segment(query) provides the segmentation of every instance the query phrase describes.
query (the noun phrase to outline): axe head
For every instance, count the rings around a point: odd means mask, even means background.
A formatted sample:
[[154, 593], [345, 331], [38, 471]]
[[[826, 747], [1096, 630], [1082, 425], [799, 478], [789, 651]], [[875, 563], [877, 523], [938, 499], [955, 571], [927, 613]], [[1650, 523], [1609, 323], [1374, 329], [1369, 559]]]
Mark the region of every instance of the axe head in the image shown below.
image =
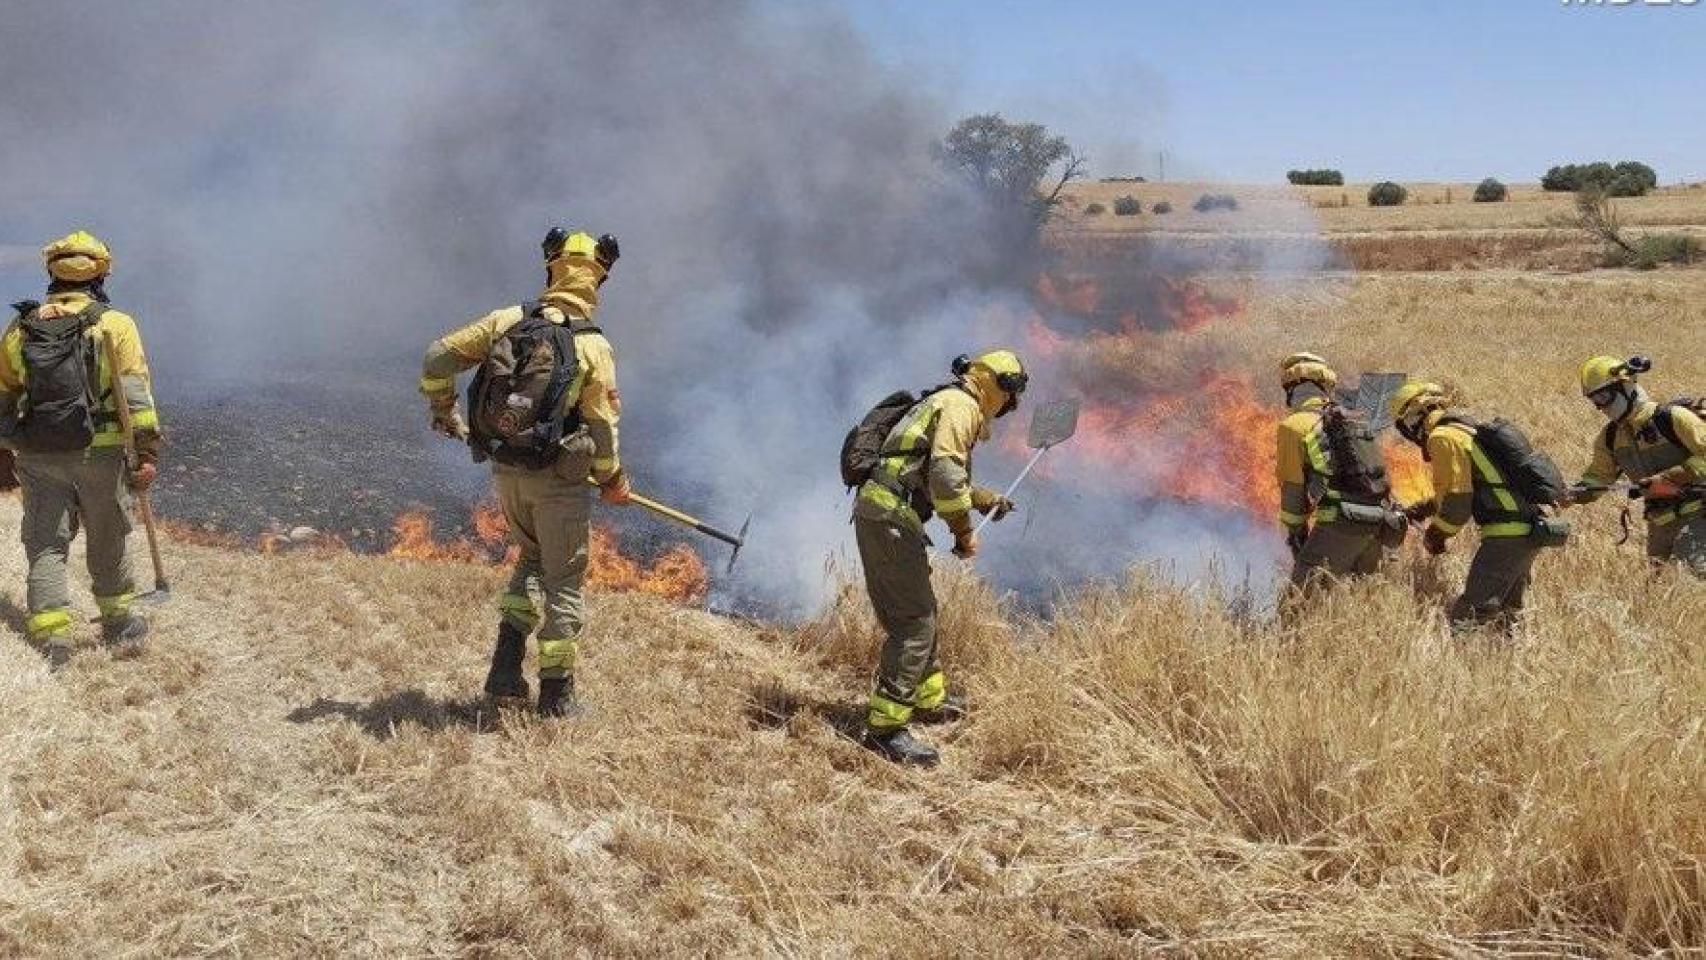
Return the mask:
[[725, 571], [727, 573], [732, 573], [745, 542], [752, 518], [750, 513], [737, 535], [737, 540], [735, 544]]

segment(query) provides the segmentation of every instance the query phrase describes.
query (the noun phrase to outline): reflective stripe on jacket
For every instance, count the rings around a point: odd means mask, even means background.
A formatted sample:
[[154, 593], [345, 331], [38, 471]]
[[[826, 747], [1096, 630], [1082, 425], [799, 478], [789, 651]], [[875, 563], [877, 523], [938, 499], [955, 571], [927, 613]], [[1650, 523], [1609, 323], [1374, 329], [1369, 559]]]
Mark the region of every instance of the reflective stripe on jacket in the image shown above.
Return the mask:
[[[107, 307], [87, 333], [95, 353], [99, 396], [93, 414], [95, 434], [90, 447], [120, 447], [124, 442], [105, 342], [111, 336], [117, 359], [117, 375], [122, 379], [133, 427], [139, 434], [158, 435], [160, 424], [152, 393], [152, 382], [138, 328], [132, 316]], [[28, 373], [22, 360], [23, 332], [15, 320], [0, 340], [0, 415], [12, 416], [26, 396]], [[40, 316], [48, 319], [78, 313], [96, 302], [86, 293], [74, 292], [50, 295], [40, 309]]]
[[1445, 419], [1447, 415], [1437, 412], [1429, 417], [1427, 448], [1438, 510], [1429, 524], [1448, 537], [1455, 534], [1472, 518], [1477, 524], [1484, 538], [1529, 536], [1536, 508], [1508, 486], [1502, 474], [1475, 441], [1475, 429], [1468, 424]]

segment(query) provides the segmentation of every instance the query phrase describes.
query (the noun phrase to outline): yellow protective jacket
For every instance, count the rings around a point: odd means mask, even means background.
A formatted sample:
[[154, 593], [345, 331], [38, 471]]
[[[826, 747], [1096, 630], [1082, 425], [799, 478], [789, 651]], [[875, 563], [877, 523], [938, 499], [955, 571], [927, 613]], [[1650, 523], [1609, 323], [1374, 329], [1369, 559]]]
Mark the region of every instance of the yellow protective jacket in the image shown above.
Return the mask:
[[[565, 395], [560, 417], [577, 411], [594, 444], [593, 478], [604, 483], [621, 469], [617, 426], [620, 414], [614, 350], [603, 334], [589, 332], [574, 337], [579, 370]], [[523, 317], [522, 305], [501, 308], [432, 342], [424, 359], [420, 390], [436, 408], [448, 408], [456, 402], [456, 376], [484, 362], [496, 342]], [[551, 265], [552, 283], [540, 297], [544, 317], [553, 322], [590, 321], [598, 306], [597, 286], [605, 271], [586, 258], [565, 258]]]
[[[139, 331], [132, 316], [108, 307], [87, 333], [96, 355], [99, 395], [94, 415], [96, 432], [90, 448], [118, 448], [124, 443], [116, 405], [116, 395], [104, 341], [109, 335], [114, 343], [117, 360], [116, 375], [122, 380], [135, 433], [138, 454], [151, 461], [158, 452], [160, 424], [152, 393], [152, 383]], [[15, 319], [0, 341], [0, 416], [12, 417], [26, 398], [27, 374], [22, 358], [23, 332]], [[79, 291], [48, 295], [38, 314], [48, 319], [77, 313], [95, 302], [88, 294]]]
[[[1285, 527], [1294, 529], [1303, 526], [1329, 492], [1330, 466], [1322, 424], [1321, 410], [1327, 403], [1326, 398], [1317, 396], [1301, 400], [1279, 424], [1276, 470], [1280, 491], [1279, 520]], [[1329, 505], [1316, 518], [1319, 523], [1336, 518], [1336, 509]]]
[[902, 418], [885, 441], [883, 456], [870, 479], [861, 486], [855, 505], [855, 514], [874, 519], [888, 519], [921, 528], [924, 517], [913, 505], [925, 503], [956, 531], [968, 524], [973, 498], [971, 459], [974, 445], [989, 436], [991, 422], [1005, 399], [988, 372], [976, 367], [956, 384], [927, 396]]
[[[1592, 459], [1581, 479], [1587, 490], [1580, 499], [1590, 502], [1603, 494], [1603, 489], [1623, 475], [1636, 482], [1653, 478], [1684, 487], [1706, 484], [1706, 424], [1692, 410], [1678, 406], [1670, 408], [1671, 426], [1683, 444], [1672, 443], [1653, 421], [1660, 404], [1649, 400], [1612, 428], [1602, 429], [1596, 439]], [[1665, 499], [1648, 498], [1646, 515], [1649, 522], [1662, 525], [1699, 514], [1706, 506], [1706, 492], [1690, 491], [1680, 497]]]
[[1507, 485], [1501, 472], [1476, 443], [1474, 426], [1454, 419], [1461, 414], [1436, 411], [1428, 416], [1425, 428], [1427, 432], [1426, 453], [1431, 465], [1437, 507], [1429, 525], [1448, 539], [1457, 533], [1472, 519], [1477, 523], [1484, 538], [1521, 537], [1531, 534], [1535, 507]]

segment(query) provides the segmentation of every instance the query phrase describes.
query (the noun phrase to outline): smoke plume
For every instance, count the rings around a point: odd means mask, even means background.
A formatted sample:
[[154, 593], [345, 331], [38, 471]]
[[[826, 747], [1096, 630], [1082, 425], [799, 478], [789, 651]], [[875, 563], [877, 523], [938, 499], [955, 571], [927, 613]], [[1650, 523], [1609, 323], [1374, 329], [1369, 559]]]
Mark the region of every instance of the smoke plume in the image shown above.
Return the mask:
[[[626, 456], [635, 481], [731, 527], [753, 511], [753, 536], [730, 590], [779, 610], [806, 610], [822, 592], [824, 557], [847, 543], [847, 503], [833, 466], [842, 433], [867, 405], [891, 390], [940, 382], [952, 355], [1023, 342], [1034, 253], [991, 230], [992, 214], [933, 163], [930, 148], [954, 118], [903, 75], [880, 68], [845, 22], [769, 3], [710, 0], [420, 2], [13, 1], [0, 14], [0, 56], [9, 79], [0, 106], [0, 277], [22, 297], [37, 283], [31, 259], [11, 254], [79, 225], [99, 231], [116, 249], [115, 299], [140, 318], [152, 354], [164, 417], [214, 396], [263, 395], [276, 383], [306, 384], [311, 410], [271, 404], [232, 415], [256, 449], [297, 420], [368, 424], [391, 439], [370, 449], [339, 434], [352, 451], [322, 467], [330, 497], [373, 476], [409, 475], [418, 485], [477, 490], [481, 470], [426, 432], [413, 371], [426, 344], [445, 329], [539, 292], [538, 238], [556, 222], [619, 234], [625, 255], [606, 287], [601, 322], [619, 351]], [[1015, 586], [1070, 581], [1153, 558], [1198, 570], [1211, 551], [1247, 553], [1253, 532], [1243, 520], [1079, 494], [990, 539], [989, 574]], [[987, 481], [1010, 475], [1014, 451], [991, 450], [977, 465]]]

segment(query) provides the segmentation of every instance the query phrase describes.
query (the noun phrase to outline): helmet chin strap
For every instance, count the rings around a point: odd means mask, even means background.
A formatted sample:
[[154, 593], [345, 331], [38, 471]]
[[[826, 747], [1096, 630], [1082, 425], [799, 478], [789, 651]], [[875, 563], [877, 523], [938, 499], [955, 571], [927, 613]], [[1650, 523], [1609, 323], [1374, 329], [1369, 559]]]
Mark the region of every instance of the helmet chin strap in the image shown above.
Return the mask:
[[1633, 411], [1645, 401], [1647, 395], [1643, 387], [1629, 383], [1619, 384], [1616, 400], [1602, 411], [1611, 423], [1623, 422]]

